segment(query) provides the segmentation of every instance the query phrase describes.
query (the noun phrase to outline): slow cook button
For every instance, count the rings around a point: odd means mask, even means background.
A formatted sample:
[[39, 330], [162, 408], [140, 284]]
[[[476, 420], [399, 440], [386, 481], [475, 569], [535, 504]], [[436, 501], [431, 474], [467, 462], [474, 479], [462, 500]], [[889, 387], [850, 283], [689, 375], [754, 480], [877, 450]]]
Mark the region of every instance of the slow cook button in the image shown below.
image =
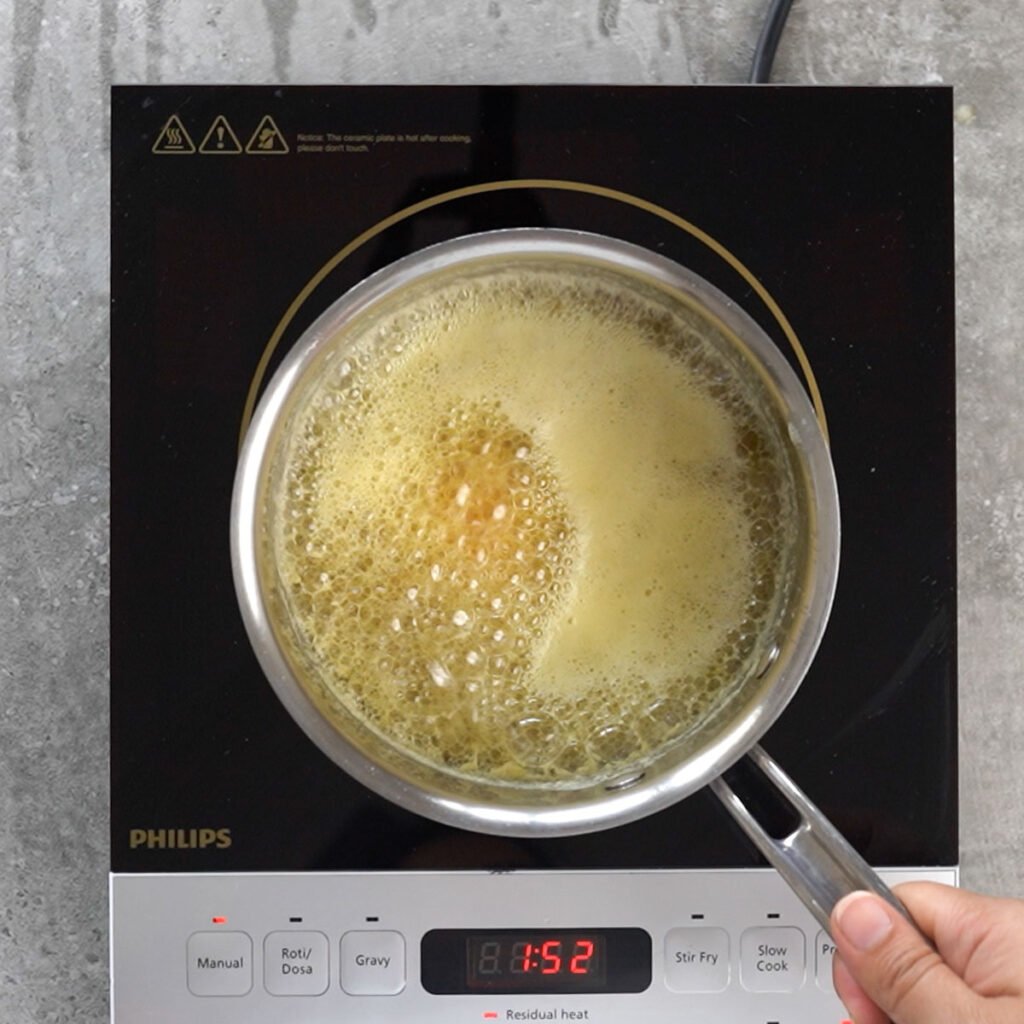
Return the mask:
[[328, 958], [329, 943], [327, 937], [320, 932], [298, 931], [277, 931], [269, 934], [264, 941], [264, 984], [268, 993], [275, 996], [314, 996], [323, 994], [328, 988], [329, 981]]
[[197, 932], [190, 936], [187, 943], [187, 987], [193, 995], [202, 997], [247, 995], [252, 986], [252, 941], [248, 934], [241, 932]]
[[405, 945], [403, 935], [393, 931], [353, 931], [345, 934], [341, 939], [340, 982], [344, 991], [351, 995], [396, 995], [405, 988]]
[[723, 929], [707, 927], [675, 928], [666, 935], [665, 952], [665, 984], [671, 991], [680, 993], [719, 992], [728, 988], [730, 972], [729, 936]]
[[804, 985], [806, 965], [806, 941], [802, 930], [790, 927], [764, 927], [749, 929], [742, 934], [740, 944], [740, 975], [743, 987], [752, 992], [794, 992]]

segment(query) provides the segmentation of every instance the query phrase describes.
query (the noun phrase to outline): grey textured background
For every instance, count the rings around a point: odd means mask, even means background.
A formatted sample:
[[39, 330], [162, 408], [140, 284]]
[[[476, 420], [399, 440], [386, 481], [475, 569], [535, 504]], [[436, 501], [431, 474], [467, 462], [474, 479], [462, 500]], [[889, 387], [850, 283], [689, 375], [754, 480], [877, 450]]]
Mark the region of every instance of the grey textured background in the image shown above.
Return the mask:
[[[108, 453], [108, 87], [111, 82], [467, 82], [703, 83], [744, 81], [766, 0], [266, 0], [235, 4], [182, 0], [0, 0], [0, 969], [0, 1020], [11, 1023], [106, 1020]], [[1017, 0], [796, 0], [776, 65], [775, 81], [806, 83], [952, 83], [957, 89], [958, 405], [963, 881], [969, 887], [1024, 897], [1024, 634], [1024, 448], [1022, 433], [1024, 226], [1024, 22]]]

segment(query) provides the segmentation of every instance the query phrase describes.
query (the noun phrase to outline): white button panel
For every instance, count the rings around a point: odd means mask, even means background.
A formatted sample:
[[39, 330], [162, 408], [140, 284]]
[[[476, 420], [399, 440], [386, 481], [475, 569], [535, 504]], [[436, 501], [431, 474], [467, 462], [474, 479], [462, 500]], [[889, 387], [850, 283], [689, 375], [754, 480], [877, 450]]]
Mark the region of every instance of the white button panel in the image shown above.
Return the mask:
[[[397, 1020], [428, 1024], [478, 1024], [482, 1021], [581, 1021], [587, 1024], [660, 1024], [675, 1019], [691, 1024], [838, 1024], [847, 1016], [831, 986], [832, 941], [773, 871], [665, 871], [613, 872], [433, 872], [114, 876], [111, 887], [112, 1024], [153, 1024], [158, 1018], [200, 1024], [393, 1024]], [[650, 983], [644, 990], [614, 993], [561, 991], [435, 995], [420, 983], [422, 937], [435, 928], [495, 930], [641, 928], [650, 936]], [[884, 871], [888, 883], [917, 879], [956, 884], [956, 869]], [[609, 973], [629, 966], [608, 962]]]

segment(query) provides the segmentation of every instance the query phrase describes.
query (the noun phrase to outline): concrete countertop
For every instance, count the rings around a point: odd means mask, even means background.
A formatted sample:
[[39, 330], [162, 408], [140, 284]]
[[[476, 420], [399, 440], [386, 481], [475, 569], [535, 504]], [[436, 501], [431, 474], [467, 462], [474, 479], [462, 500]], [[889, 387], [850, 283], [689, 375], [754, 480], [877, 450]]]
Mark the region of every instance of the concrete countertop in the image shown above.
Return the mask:
[[[0, 0], [0, 603], [0, 1018], [8, 1024], [106, 1021], [108, 482], [108, 89], [111, 82], [470, 83], [500, 82], [721, 83], [744, 81], [767, 0], [370, 0], [275, 0], [235, 5], [198, 0]], [[965, 886], [1024, 897], [1024, 629], [1024, 451], [1021, 404], [1024, 377], [1024, 104], [1021, 100], [1024, 31], [1017, 0], [796, 0], [776, 63], [774, 81], [805, 84], [950, 83], [956, 87], [956, 139], [962, 858]]]

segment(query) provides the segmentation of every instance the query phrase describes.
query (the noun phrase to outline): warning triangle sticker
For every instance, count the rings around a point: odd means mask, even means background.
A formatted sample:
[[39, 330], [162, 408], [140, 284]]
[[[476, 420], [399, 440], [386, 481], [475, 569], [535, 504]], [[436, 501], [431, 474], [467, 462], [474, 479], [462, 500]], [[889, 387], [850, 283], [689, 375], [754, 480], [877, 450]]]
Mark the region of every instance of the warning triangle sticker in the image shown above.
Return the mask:
[[251, 154], [285, 154], [289, 153], [289, 148], [283, 136], [271, 116], [266, 114], [261, 121], [247, 144], [245, 152]]
[[224, 115], [219, 115], [214, 120], [199, 146], [200, 154], [217, 155], [237, 155], [243, 152], [241, 144], [229, 123]]
[[152, 148], [153, 154], [191, 154], [195, 152], [195, 147], [189, 135], [177, 115], [172, 115], [165, 124], [158, 136]]

